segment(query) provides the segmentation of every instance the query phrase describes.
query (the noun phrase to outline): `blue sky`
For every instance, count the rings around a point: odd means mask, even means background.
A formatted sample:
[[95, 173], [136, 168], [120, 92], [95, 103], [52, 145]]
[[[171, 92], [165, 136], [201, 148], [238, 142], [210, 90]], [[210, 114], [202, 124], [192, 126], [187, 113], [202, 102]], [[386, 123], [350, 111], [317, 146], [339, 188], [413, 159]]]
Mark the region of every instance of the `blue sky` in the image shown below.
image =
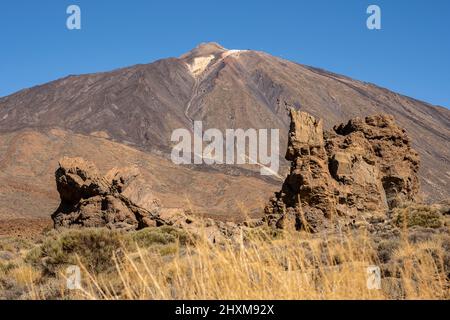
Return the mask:
[[[172, 56], [178, 56], [202, 42], [215, 41], [230, 49], [251, 49], [260, 50], [301, 63], [322, 68], [358, 79], [374, 83], [409, 96], [435, 104], [450, 107], [450, 0], [400, 0], [390, 1], [341, 0], [279, 1], [249, 0], [208, 1], [102, 0], [13, 0], [3, 0], [0, 5], [0, 96], [5, 96], [21, 89], [50, 81], [67, 75], [104, 71]], [[378, 4], [382, 11], [382, 30], [373, 31], [366, 29], [366, 10], [369, 4]], [[80, 5], [82, 13], [82, 30], [71, 31], [66, 28], [66, 8], [72, 4]]]

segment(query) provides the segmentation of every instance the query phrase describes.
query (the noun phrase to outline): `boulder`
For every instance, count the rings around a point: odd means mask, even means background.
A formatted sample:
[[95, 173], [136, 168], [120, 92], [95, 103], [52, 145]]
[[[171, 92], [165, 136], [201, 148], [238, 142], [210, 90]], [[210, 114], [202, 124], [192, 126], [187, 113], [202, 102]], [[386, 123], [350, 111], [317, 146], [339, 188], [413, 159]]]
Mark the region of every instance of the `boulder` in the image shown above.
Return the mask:
[[159, 217], [160, 205], [149, 188], [139, 177], [139, 170], [135, 168], [112, 169], [104, 178], [94, 164], [81, 158], [69, 158], [65, 157], [59, 161], [59, 167], [55, 173], [57, 189], [60, 195], [61, 202], [58, 208], [52, 216], [56, 228], [63, 227], [69, 228], [80, 227], [107, 227], [113, 229], [135, 230], [150, 226], [156, 226], [164, 223]]

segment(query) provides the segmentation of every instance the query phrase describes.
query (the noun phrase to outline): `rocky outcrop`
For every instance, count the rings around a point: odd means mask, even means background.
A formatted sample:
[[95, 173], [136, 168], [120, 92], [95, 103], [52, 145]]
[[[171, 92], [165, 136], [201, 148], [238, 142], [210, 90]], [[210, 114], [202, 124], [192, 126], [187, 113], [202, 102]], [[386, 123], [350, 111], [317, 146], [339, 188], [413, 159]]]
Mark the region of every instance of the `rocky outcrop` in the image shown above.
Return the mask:
[[108, 227], [114, 229], [136, 230], [144, 227], [162, 225], [163, 221], [159, 218], [160, 205], [158, 200], [153, 196], [151, 191], [139, 177], [139, 171], [135, 168], [113, 169], [102, 177], [94, 164], [79, 158], [65, 158], [61, 160], [55, 174], [57, 189], [60, 195], [61, 201], [60, 205], [52, 217], [55, 227]]
[[292, 227], [298, 230], [303, 229], [313, 232], [338, 226], [350, 226], [376, 219], [383, 219], [389, 210], [409, 201], [414, 201], [419, 191], [418, 172], [419, 163], [418, 154], [411, 148], [409, 139], [404, 130], [396, 125], [392, 116], [384, 114], [366, 117], [365, 119], [355, 118], [344, 124], [334, 127], [333, 132], [323, 132], [322, 120], [317, 120], [309, 114], [291, 109], [291, 125], [286, 159], [292, 162], [290, 172], [284, 183], [281, 191], [277, 193], [265, 210], [265, 220], [271, 225], [280, 228]]
[[240, 226], [233, 222], [226, 222], [215, 220], [208, 218], [203, 218], [195, 215], [189, 210], [185, 210], [178, 208], [163, 208], [160, 213], [160, 217], [166, 225], [172, 226], [181, 229], [185, 230], [191, 234], [208, 240], [210, 243], [217, 244], [221, 244], [228, 241], [237, 242], [241, 239], [243, 226]]
[[240, 229], [235, 223], [216, 221], [195, 216], [192, 212], [179, 208], [163, 208], [158, 200], [154, 196], [149, 184], [140, 178], [139, 169], [132, 167], [111, 169], [105, 176], [101, 175], [94, 164], [81, 158], [64, 158], [60, 160], [59, 167], [55, 173], [57, 189], [62, 202], [52, 217], [56, 228], [106, 227], [112, 229], [119, 229], [127, 231], [141, 229], [147, 227], [156, 227], [164, 225], [171, 226], [185, 230], [194, 235], [206, 237], [211, 243], [220, 243], [229, 240], [237, 239], [241, 234]]

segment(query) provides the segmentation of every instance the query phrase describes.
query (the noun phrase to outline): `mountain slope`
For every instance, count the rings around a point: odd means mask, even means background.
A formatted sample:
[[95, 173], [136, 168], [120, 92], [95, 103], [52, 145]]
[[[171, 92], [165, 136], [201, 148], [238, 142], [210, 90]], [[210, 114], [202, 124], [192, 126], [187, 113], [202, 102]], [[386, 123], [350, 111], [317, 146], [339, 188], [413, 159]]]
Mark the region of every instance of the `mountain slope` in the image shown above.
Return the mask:
[[171, 58], [144, 65], [138, 65], [105, 73], [67, 77], [44, 85], [21, 91], [10, 96], [0, 99], [0, 133], [8, 133], [27, 128], [38, 130], [56, 127], [86, 135], [97, 135], [147, 151], [170, 152], [170, 137], [173, 130], [182, 127], [191, 129], [193, 120], [202, 120], [204, 128], [280, 128], [280, 154], [284, 156], [289, 124], [286, 108], [293, 107], [309, 112], [316, 117], [324, 119], [326, 128], [354, 117], [383, 112], [394, 115], [398, 124], [406, 129], [422, 159], [421, 180], [425, 198], [436, 199], [449, 198], [450, 166], [450, 111], [444, 108], [433, 106], [373, 85], [321, 70], [280, 59], [262, 52], [243, 50], [227, 50], [215, 43], [203, 44], [179, 58]]
[[199, 214], [222, 219], [242, 219], [246, 216], [260, 216], [262, 208], [273, 193], [279, 187], [280, 181], [267, 177], [263, 181], [258, 174], [248, 170], [236, 168], [235, 172], [226, 174], [214, 166], [203, 166], [195, 167], [174, 165], [168, 158], [146, 152], [103, 138], [83, 135], [57, 129], [38, 131], [27, 129], [0, 135], [0, 220], [16, 218], [49, 217], [61, 203], [56, 189], [54, 173], [62, 156], [79, 157], [95, 162], [102, 174], [115, 167], [138, 166], [142, 176], [152, 187], [156, 196], [165, 208], [175, 208], [179, 207], [189, 209]]

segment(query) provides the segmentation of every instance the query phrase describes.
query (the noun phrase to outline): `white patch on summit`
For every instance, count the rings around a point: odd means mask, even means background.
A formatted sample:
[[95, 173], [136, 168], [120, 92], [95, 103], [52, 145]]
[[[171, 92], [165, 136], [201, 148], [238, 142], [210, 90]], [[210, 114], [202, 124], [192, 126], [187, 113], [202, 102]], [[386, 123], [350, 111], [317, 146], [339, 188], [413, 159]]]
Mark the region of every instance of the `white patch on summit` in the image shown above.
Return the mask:
[[212, 60], [214, 59], [214, 55], [208, 55], [210, 56], [202, 57], [198, 57], [194, 58], [193, 63], [189, 64], [188, 65], [190, 72], [196, 76], [197, 76], [204, 72], [207, 67]]
[[[187, 65], [191, 73], [196, 77], [200, 76], [201, 74], [205, 72], [209, 65], [210, 65], [211, 61], [215, 59], [217, 55], [211, 54], [212, 55], [196, 57], [194, 58], [192, 63], [188, 64]], [[229, 56], [239, 57], [240, 53], [248, 51], [249, 50], [226, 50], [220, 54], [220, 59], [224, 59]]]
[[4, 119], [8, 118], [8, 114], [5, 114], [2, 119], [2, 120], [6, 120]]
[[223, 53], [222, 54], [222, 58], [225, 58], [231, 55], [239, 56], [239, 54], [243, 52], [247, 52], [249, 50], [228, 50]]

